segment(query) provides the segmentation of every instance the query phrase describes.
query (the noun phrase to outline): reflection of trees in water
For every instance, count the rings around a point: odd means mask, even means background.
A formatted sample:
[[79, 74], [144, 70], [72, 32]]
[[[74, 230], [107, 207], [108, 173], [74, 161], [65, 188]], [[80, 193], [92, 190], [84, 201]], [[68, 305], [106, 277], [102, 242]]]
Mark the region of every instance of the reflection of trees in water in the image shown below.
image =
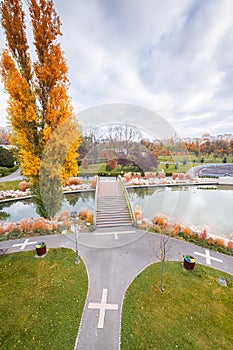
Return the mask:
[[94, 203], [95, 196], [95, 192], [93, 191], [84, 191], [86, 192], [82, 192], [70, 194], [66, 194], [65, 197], [68, 203], [72, 206], [76, 205], [79, 201], [88, 202], [88, 204], [92, 203], [92, 202]]
[[22, 200], [19, 202], [23, 203], [23, 205], [32, 205], [32, 203], [31, 199], [26, 199]]
[[5, 203], [0, 203], [0, 220], [5, 220], [10, 217], [10, 214], [4, 211], [3, 209], [10, 207], [13, 205], [13, 202], [3, 202]]
[[5, 220], [10, 217], [10, 214], [3, 211], [0, 211], [0, 220]]
[[176, 187], [173, 186], [169, 188], [172, 190], [170, 191], [178, 191], [179, 192], [186, 191], [186, 192], [190, 190], [190, 187], [188, 186], [174, 186]]
[[133, 201], [138, 197], [142, 198], [143, 200], [146, 197], [151, 196], [156, 192], [160, 192], [164, 191], [164, 189], [158, 188], [129, 188], [128, 191], [130, 200]]
[[[17, 203], [19, 201], [10, 201], [8, 202], [0, 203], [0, 220], [5, 220], [9, 218], [10, 218], [11, 214], [4, 211], [5, 208], [9, 208]], [[21, 198], [20, 203], [23, 203], [25, 205], [30, 205], [32, 204], [31, 199], [22, 199]]]

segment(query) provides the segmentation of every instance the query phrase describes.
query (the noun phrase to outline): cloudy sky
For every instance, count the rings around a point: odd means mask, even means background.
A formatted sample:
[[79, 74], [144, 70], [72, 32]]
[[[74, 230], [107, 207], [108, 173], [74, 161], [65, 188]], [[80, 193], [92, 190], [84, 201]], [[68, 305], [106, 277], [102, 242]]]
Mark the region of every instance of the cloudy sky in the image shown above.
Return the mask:
[[[103, 104], [118, 103], [131, 104], [146, 108], [162, 116], [180, 136], [201, 136], [205, 131], [215, 135], [222, 133], [233, 133], [233, 0], [227, 0], [66, 0], [54, 0], [57, 12], [61, 18], [63, 36], [60, 38], [69, 69], [69, 77], [71, 85], [69, 91], [76, 113], [80, 113], [80, 123], [85, 126], [85, 119], [91, 115], [83, 111]], [[6, 124], [6, 97], [3, 92], [3, 84], [0, 88], [0, 125]], [[134, 123], [134, 112], [129, 112], [127, 121]], [[144, 121], [149, 116], [142, 116], [140, 125], [144, 126]], [[1, 49], [3, 46], [3, 37], [0, 33]], [[106, 122], [106, 114], [103, 113], [102, 122]]]

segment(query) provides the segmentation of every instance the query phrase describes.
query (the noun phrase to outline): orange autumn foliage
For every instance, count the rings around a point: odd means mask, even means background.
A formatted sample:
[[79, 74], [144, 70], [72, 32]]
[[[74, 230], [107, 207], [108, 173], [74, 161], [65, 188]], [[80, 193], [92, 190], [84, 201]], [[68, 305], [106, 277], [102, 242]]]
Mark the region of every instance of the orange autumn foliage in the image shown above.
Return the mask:
[[156, 221], [156, 223], [157, 225], [165, 227], [167, 224], [167, 223], [164, 218], [160, 217], [158, 217]]
[[29, 183], [26, 181], [22, 181], [21, 183], [20, 181], [19, 187], [20, 191], [25, 192], [29, 187]]
[[78, 172], [77, 159], [78, 155], [76, 151], [80, 143], [80, 133], [79, 128], [73, 117], [73, 109], [67, 93], [68, 83], [67, 66], [60, 45], [57, 41], [58, 36], [61, 35], [61, 25], [60, 20], [54, 9], [53, 0], [27, 0], [27, 4], [31, 21], [31, 26], [34, 39], [33, 43], [36, 57], [34, 62], [30, 54], [31, 50], [27, 36], [25, 17], [21, 0], [3, 0], [0, 6], [1, 22], [6, 38], [7, 48], [3, 50], [1, 57], [1, 72], [5, 90], [9, 96], [8, 105], [8, 119], [12, 130], [11, 143], [17, 146], [17, 154], [23, 175], [29, 177], [32, 183], [39, 181], [41, 161], [47, 143], [59, 126], [69, 119], [69, 127], [66, 123], [65, 129], [72, 130], [72, 142], [67, 142], [71, 135], [67, 135], [67, 140], [60, 140], [60, 145], [56, 144], [56, 153], [61, 149], [61, 145], [66, 144], [65, 152], [61, 164], [56, 173], [63, 182], [71, 176], [76, 176]]
[[19, 231], [22, 232], [29, 232], [32, 226], [32, 220], [27, 218], [26, 218], [22, 220], [21, 220], [19, 224]]
[[33, 232], [38, 232], [47, 230], [47, 225], [44, 219], [40, 218], [36, 219], [35, 218], [32, 224], [31, 228]]

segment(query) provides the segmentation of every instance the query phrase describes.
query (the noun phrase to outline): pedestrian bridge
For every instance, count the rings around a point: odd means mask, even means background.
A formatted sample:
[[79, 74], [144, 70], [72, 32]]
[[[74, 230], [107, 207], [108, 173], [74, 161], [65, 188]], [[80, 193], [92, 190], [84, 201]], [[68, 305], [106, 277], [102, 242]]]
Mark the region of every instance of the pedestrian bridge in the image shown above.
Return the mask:
[[135, 225], [135, 220], [133, 212], [128, 196], [128, 194], [121, 179], [105, 181], [100, 179], [97, 186], [96, 199], [96, 228], [103, 227], [109, 227], [130, 226]]

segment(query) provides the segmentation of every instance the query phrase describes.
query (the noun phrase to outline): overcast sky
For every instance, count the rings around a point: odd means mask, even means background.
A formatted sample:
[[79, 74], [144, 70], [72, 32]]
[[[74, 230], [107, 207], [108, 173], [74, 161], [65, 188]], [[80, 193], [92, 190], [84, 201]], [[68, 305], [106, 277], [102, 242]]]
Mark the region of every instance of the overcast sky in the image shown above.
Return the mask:
[[[60, 39], [69, 70], [70, 87], [69, 94], [76, 112], [80, 113], [80, 123], [85, 127], [85, 118], [91, 118], [90, 113], [82, 112], [92, 107], [112, 103], [123, 103], [137, 105], [158, 113], [175, 129], [180, 136], [201, 136], [205, 131], [215, 135], [222, 133], [233, 133], [233, 0], [66, 0], [54, 0], [57, 12], [61, 18], [63, 35]], [[6, 97], [3, 92], [3, 84], [0, 88], [0, 125], [6, 124]], [[134, 113], [128, 110], [127, 121], [134, 123]], [[150, 117], [142, 115], [140, 125], [145, 127], [145, 119]], [[98, 121], [107, 122], [104, 112]], [[3, 37], [1, 36], [1, 50], [3, 46]], [[153, 116], [150, 121], [153, 125]], [[146, 127], [150, 128], [148, 121]]]

